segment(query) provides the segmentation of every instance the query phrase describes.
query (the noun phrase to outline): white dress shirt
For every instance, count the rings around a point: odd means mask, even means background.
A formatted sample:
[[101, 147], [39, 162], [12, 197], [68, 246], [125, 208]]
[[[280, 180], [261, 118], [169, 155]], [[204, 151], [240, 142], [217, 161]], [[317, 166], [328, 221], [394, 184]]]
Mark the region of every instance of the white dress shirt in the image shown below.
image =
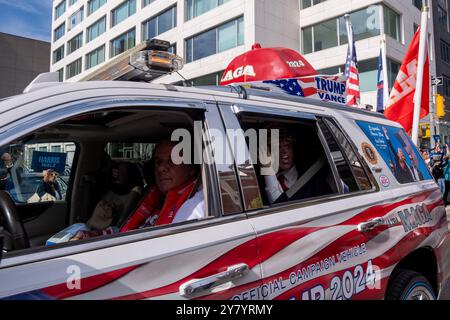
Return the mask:
[[282, 175], [285, 177], [285, 185], [289, 190], [297, 181], [298, 177], [298, 173], [295, 164], [291, 169], [281, 172], [276, 175], [270, 175], [264, 176], [266, 186], [265, 187], [265, 191], [269, 201], [271, 204], [275, 202], [284, 192], [284, 191], [279, 182], [278, 177]]

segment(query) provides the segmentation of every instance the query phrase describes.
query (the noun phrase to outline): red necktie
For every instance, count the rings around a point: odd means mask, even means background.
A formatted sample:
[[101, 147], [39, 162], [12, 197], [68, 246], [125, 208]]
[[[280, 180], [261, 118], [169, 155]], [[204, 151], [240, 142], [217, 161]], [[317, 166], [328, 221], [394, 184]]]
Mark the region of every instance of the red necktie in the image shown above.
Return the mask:
[[284, 192], [285, 192], [289, 189], [286, 184], [286, 179], [284, 175], [280, 175], [277, 177], [280, 184]]

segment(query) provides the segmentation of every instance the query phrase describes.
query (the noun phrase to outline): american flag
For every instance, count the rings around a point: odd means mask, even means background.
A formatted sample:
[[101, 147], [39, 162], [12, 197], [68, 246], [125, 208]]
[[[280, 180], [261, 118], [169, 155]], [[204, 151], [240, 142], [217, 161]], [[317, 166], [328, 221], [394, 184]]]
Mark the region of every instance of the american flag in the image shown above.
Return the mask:
[[302, 97], [310, 97], [317, 94], [317, 89], [315, 86], [315, 77], [307, 77], [309, 78], [295, 79], [290, 79], [276, 80], [264, 81], [264, 83], [273, 84], [280, 88], [285, 92], [291, 95]]
[[347, 94], [347, 106], [354, 106], [358, 104], [360, 99], [359, 80], [358, 65], [356, 53], [356, 49], [354, 40], [353, 31], [351, 24], [349, 24], [348, 29], [349, 45], [347, 59], [345, 69], [345, 75], [347, 79], [347, 84], [346, 88]]

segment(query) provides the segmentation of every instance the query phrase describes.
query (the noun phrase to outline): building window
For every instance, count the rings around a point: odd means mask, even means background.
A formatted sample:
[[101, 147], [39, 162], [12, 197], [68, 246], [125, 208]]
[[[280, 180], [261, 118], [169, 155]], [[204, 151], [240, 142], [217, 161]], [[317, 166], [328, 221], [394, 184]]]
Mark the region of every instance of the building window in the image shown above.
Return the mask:
[[[302, 29], [302, 50], [303, 54], [306, 54], [319, 51], [348, 43], [347, 31], [344, 17], [340, 17], [340, 18], [328, 20]], [[374, 5], [358, 11], [350, 13], [350, 21], [352, 22], [355, 40], [356, 41], [380, 35], [379, 20], [380, 6]]]
[[89, 42], [105, 32], [106, 30], [106, 16], [105, 16], [100, 19], [87, 28], [87, 42]]
[[64, 78], [64, 69], [62, 68], [56, 71], [57, 72], [58, 72], [59, 77], [59, 81], [62, 82], [63, 82]]
[[143, 8], [151, 3], [155, 1], [156, 0], [142, 0], [142, 8]]
[[316, 5], [325, 1], [327, 0], [302, 0], [300, 1], [301, 5], [301, 9], [305, 9], [312, 6]]
[[[360, 86], [360, 92], [368, 92], [377, 91], [378, 62], [378, 58], [374, 58], [366, 60], [359, 61], [358, 65]], [[397, 62], [387, 58], [387, 62], [388, 78], [389, 88], [392, 88], [395, 80], [400, 69], [400, 64]], [[342, 65], [343, 66], [336, 66], [323, 69], [317, 70], [318, 74], [329, 75], [335, 75], [344, 72], [346, 66]]]
[[92, 51], [86, 55], [86, 70], [104, 62], [105, 60], [105, 45], [102, 46]]
[[447, 1], [445, 1], [439, 0], [438, 3], [437, 9], [438, 17], [438, 23], [440, 27], [444, 28], [444, 30], [448, 31], [448, 22], [447, 5]]
[[[350, 18], [353, 28], [355, 41], [357, 41], [377, 36], [379, 36], [381, 32], [380, 27], [379, 29], [380, 6], [374, 5], [365, 9], [351, 13]], [[348, 44], [348, 38], [347, 34], [345, 21], [344, 17], [339, 17], [339, 33], [340, 45]]]
[[390, 36], [396, 40], [400, 42], [401, 41], [400, 20], [400, 15], [396, 12], [390, 8], [386, 6], [383, 6], [384, 12], [384, 25], [385, 33]]
[[56, 5], [55, 12], [55, 20], [59, 18], [63, 13], [64, 15], [64, 13], [66, 9], [66, 2], [65, 0], [63, 1], [57, 6]]
[[444, 94], [446, 98], [450, 98], [450, 78], [444, 75], [443, 77], [444, 83]]
[[93, 13], [102, 6], [106, 3], [106, 0], [89, 0], [88, 3], [88, 7], [87, 14], [88, 16]]
[[173, 44], [168, 48], [168, 52], [176, 55], [177, 53], [177, 46], [175, 42], [174, 44]]
[[62, 151], [62, 150], [61, 146], [51, 146], [51, 152], [56, 152], [58, 153]]
[[55, 63], [59, 61], [64, 58], [64, 45], [63, 45], [57, 49], [53, 51], [53, 63]]
[[387, 59], [388, 69], [388, 80], [389, 88], [392, 89], [394, 85], [394, 83], [400, 70], [401, 66], [401, 64], [400, 63], [390, 59]]
[[135, 29], [133, 29], [116, 38], [111, 41], [110, 50], [110, 58], [111, 58], [119, 54], [124, 52], [129, 49], [135, 46]]
[[70, 64], [66, 67], [66, 79], [69, 79], [81, 73], [82, 69], [82, 60], [80, 57], [79, 59]]
[[76, 0], [69, 0], [69, 6], [70, 6], [76, 3], [78, 1]]
[[231, 1], [229, 0], [185, 0], [185, 16], [186, 20], [189, 20], [194, 18], [215, 8], [225, 3]]
[[220, 83], [224, 71], [222, 69], [222, 71], [210, 74], [204, 75], [204, 76], [192, 79], [188, 82], [190, 82], [192, 86], [206, 86], [211, 85], [218, 86]]
[[136, 0], [128, 0], [124, 2], [120, 5], [111, 11], [111, 26], [112, 27], [123, 21], [127, 18], [134, 14], [136, 11]]
[[171, 29], [176, 27], [177, 23], [176, 17], [177, 15], [177, 7], [175, 6], [158, 15], [143, 23], [143, 40], [151, 39]]
[[412, 2], [413, 4], [417, 9], [422, 10], [422, 0], [413, 0]]
[[56, 41], [62, 37], [63, 35], [64, 37], [65, 31], [65, 23], [62, 23], [61, 25], [54, 30], [54, 41]]
[[83, 45], [83, 32], [80, 33], [68, 41], [67, 46], [67, 54], [71, 54], [72, 53], [78, 49]]
[[81, 7], [78, 11], [71, 15], [69, 19], [68, 29], [69, 31], [71, 30], [77, 25], [83, 21], [84, 15], [84, 7]]
[[186, 62], [189, 63], [206, 57], [244, 44], [243, 23], [243, 17], [236, 19], [190, 38], [186, 39], [185, 51]]
[[450, 64], [450, 47], [448, 44], [441, 40], [440, 46], [441, 52], [441, 60], [447, 63], [448, 64]]

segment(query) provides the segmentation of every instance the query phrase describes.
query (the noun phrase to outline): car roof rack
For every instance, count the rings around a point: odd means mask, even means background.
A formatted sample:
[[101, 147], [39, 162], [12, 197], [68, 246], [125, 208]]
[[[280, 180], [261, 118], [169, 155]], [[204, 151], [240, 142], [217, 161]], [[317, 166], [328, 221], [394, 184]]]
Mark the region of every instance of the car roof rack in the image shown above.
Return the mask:
[[336, 103], [323, 101], [317, 101], [319, 100], [305, 97], [298, 97], [272, 91], [266, 87], [260, 87], [244, 84], [242, 85], [214, 86], [199, 86], [195, 88], [199, 88], [216, 91], [227, 93], [233, 93], [237, 94], [238, 98], [245, 100], [252, 100], [252, 97], [258, 97], [275, 99], [292, 102], [305, 103], [319, 107], [324, 107], [336, 110], [368, 115], [379, 118], [386, 119], [385, 115], [380, 113], [354, 107], [350, 107]]

